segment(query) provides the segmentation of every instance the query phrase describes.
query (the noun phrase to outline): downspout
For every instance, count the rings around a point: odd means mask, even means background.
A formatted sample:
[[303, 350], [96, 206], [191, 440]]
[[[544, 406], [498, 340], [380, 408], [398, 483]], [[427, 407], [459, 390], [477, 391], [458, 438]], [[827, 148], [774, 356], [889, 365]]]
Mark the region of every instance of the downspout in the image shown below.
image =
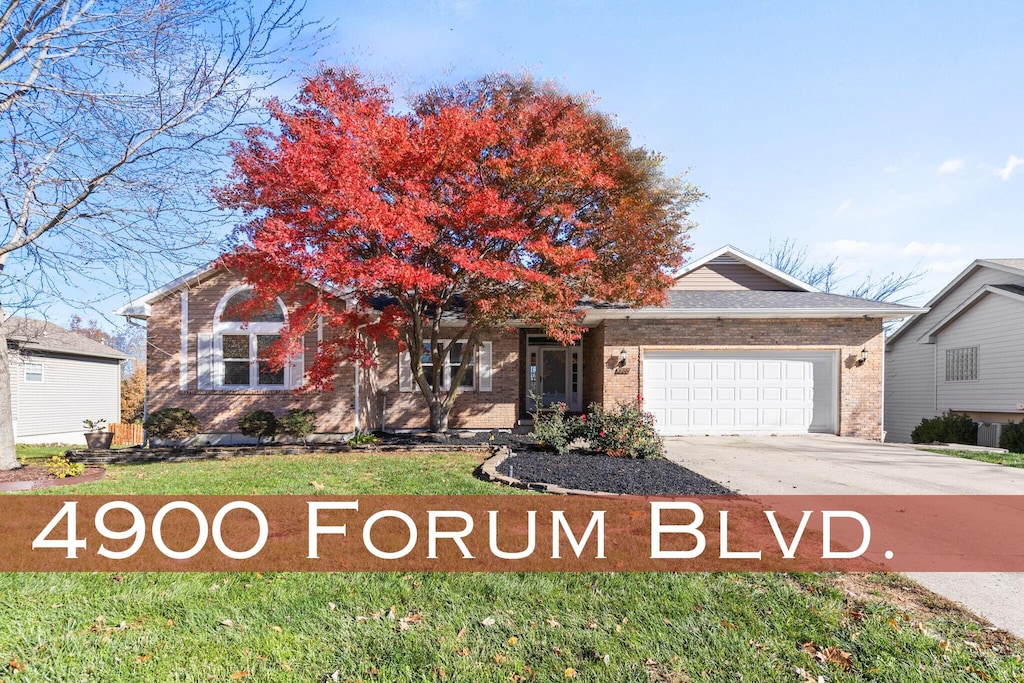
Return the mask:
[[[355, 364], [354, 404], [354, 426], [355, 434], [358, 435], [360, 431], [361, 394], [360, 390], [361, 376], [361, 369], [360, 364], [357, 360]], [[355, 330], [355, 333], [358, 338], [360, 329], [364, 328], [366, 324], [358, 325]], [[322, 335], [322, 326], [321, 328], [321, 337]]]

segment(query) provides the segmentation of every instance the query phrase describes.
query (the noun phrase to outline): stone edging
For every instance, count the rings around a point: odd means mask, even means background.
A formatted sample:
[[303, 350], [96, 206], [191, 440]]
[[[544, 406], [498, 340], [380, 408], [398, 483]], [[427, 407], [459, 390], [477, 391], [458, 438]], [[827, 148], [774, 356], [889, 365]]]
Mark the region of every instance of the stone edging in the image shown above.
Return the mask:
[[559, 495], [576, 495], [609, 498], [636, 498], [636, 495], [565, 488], [557, 485], [539, 482], [526, 482], [500, 473], [497, 469], [512, 453], [511, 449], [506, 446], [500, 449], [480, 466], [480, 472], [487, 480], [517, 488]]
[[100, 468], [89, 468], [97, 471], [86, 472], [79, 476], [72, 477], [68, 477], [61, 479], [52, 479], [21, 481], [0, 482], [0, 492], [6, 492], [27, 491], [43, 489], [61, 486], [72, 485], [97, 481], [104, 478], [106, 473], [104, 469]]
[[167, 448], [135, 448], [111, 450], [73, 450], [65, 452], [69, 460], [91, 466], [122, 465], [139, 465], [162, 462], [186, 462], [202, 460], [219, 460], [266, 455], [295, 455], [315, 453], [366, 452], [436, 451], [457, 452], [469, 451], [474, 452], [491, 450], [487, 445], [476, 445], [432, 443], [428, 444], [408, 444], [360, 445], [354, 446], [329, 444], [244, 446], [226, 446]]

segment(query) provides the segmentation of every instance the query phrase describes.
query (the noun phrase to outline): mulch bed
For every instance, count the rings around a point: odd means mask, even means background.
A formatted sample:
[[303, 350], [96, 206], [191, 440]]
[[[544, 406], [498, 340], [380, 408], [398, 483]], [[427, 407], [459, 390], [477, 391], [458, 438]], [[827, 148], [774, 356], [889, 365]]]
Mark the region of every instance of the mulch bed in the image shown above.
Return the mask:
[[617, 458], [604, 455], [571, 453], [564, 455], [538, 451], [516, 452], [497, 467], [498, 472], [526, 483], [539, 482], [556, 485], [565, 488], [621, 494], [650, 496], [661, 495], [731, 495], [733, 491], [701, 475], [667, 460]]
[[51, 475], [44, 466], [34, 465], [27, 465], [14, 470], [0, 471], [0, 491], [16, 491], [33, 490], [57, 486], [70, 485], [98, 480], [104, 476], [105, 469], [97, 467], [86, 467], [82, 475], [74, 477], [59, 478]]

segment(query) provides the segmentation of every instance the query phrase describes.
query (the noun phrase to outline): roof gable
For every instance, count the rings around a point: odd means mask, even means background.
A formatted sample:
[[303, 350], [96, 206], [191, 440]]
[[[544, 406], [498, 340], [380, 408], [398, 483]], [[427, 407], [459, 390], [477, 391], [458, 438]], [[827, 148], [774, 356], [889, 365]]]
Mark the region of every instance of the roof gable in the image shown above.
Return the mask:
[[[1004, 274], [1009, 284], [1013, 281], [1024, 282], [1024, 259], [976, 259], [926, 303], [924, 307], [934, 311], [944, 319], [949, 315], [948, 306], [941, 305], [947, 298], [954, 295], [957, 289], [963, 284], [972, 280], [984, 282], [983, 275], [980, 271], [986, 270]], [[912, 329], [916, 329], [922, 325], [935, 324], [934, 319], [936, 315], [929, 316], [934, 320], [929, 321], [928, 315], [912, 319], [895, 331], [886, 341], [887, 346], [891, 345]], [[981, 287], [961, 294], [964, 298], [957, 307], [980, 292]], [[941, 312], [945, 307], [946, 313]]]
[[679, 269], [673, 276], [676, 281], [671, 288], [676, 290], [734, 291], [739, 290], [817, 292], [820, 290], [789, 275], [760, 260], [729, 245], [725, 245], [717, 250]]
[[1020, 303], [1024, 305], [1024, 286], [1014, 285], [986, 285], [977, 291], [970, 297], [958, 306], [941, 320], [924, 335], [919, 339], [920, 343], [934, 343], [938, 334], [944, 329], [962, 316], [988, 295], [1001, 296]]
[[[113, 314], [123, 316], [127, 318], [148, 319], [151, 314], [151, 305], [166, 295], [194, 286], [221, 272], [227, 272], [226, 268], [222, 266], [216, 260], [208, 264], [183, 275], [170, 282], [135, 299], [115, 310]], [[328, 283], [317, 283], [307, 280], [308, 284], [336, 297], [343, 299], [349, 298], [334, 286]]]

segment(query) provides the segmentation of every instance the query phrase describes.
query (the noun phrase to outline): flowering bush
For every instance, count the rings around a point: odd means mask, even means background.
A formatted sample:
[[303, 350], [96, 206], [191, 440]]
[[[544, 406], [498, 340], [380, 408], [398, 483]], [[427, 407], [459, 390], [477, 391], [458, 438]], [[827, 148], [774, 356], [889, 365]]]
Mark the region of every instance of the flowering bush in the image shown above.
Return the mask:
[[591, 404], [589, 414], [581, 418], [581, 424], [585, 425], [585, 437], [594, 450], [616, 457], [643, 458], [658, 458], [664, 456], [663, 442], [654, 429], [654, 418], [652, 414], [643, 410], [642, 398], [638, 396], [636, 400], [628, 403], [617, 403], [613, 409], [607, 410], [597, 404]]
[[652, 414], [644, 411], [642, 405], [642, 397], [638, 396], [635, 401], [627, 403], [617, 403], [613, 409], [607, 411], [597, 403], [590, 404], [589, 413], [579, 416], [568, 416], [566, 403], [553, 404], [549, 410], [534, 413], [534, 436], [541, 447], [563, 454], [569, 451], [572, 443], [578, 439], [588, 441], [592, 450], [615, 457], [641, 458], [658, 458], [664, 456], [663, 442], [654, 429], [654, 418]]

